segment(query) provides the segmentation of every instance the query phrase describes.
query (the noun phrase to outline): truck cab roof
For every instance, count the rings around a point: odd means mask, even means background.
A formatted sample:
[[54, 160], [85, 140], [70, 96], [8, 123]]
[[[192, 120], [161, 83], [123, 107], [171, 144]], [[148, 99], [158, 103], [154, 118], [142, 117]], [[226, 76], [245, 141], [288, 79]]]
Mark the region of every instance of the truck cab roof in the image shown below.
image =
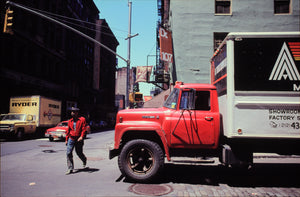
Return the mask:
[[191, 83], [177, 82], [176, 81], [174, 88], [179, 88], [181, 89], [190, 88], [188, 89], [192, 88], [196, 89], [209, 90], [214, 90], [217, 88], [213, 85], [209, 84]]

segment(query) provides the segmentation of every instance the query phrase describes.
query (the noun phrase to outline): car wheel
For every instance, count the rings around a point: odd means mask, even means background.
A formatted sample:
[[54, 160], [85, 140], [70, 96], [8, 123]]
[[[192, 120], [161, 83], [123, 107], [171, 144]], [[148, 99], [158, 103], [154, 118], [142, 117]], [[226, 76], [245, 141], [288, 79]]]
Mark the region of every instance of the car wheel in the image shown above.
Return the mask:
[[164, 165], [164, 154], [161, 148], [157, 143], [148, 140], [139, 139], [133, 140], [127, 143], [123, 148], [119, 156], [118, 161], [119, 168], [123, 175], [129, 179], [138, 182], [147, 182], [151, 181], [156, 178], [159, 173], [162, 169]]
[[52, 136], [49, 136], [49, 140], [51, 143], [54, 139]]

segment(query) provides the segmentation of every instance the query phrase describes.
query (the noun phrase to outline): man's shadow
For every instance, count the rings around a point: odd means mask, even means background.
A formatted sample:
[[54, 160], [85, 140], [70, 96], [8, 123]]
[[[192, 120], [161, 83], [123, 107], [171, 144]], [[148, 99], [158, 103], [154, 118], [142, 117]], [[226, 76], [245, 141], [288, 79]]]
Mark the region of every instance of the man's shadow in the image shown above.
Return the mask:
[[76, 169], [72, 172], [75, 174], [76, 173], [86, 172], [89, 173], [93, 173], [99, 171], [99, 169], [87, 167], [86, 168]]

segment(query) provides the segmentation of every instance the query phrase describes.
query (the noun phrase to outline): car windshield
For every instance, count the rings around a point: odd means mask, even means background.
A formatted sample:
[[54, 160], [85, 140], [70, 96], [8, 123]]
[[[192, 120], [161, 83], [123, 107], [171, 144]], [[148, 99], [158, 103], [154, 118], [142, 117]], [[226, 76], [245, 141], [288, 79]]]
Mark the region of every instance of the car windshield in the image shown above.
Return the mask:
[[178, 100], [179, 93], [179, 89], [176, 88], [174, 89], [173, 90], [167, 99], [164, 104], [164, 108], [165, 107], [172, 109], [176, 109]]
[[4, 121], [5, 120], [19, 120], [24, 121], [26, 116], [25, 114], [8, 114], [4, 116], [2, 120]]
[[67, 127], [68, 126], [68, 122], [62, 122], [57, 126], [63, 127]]

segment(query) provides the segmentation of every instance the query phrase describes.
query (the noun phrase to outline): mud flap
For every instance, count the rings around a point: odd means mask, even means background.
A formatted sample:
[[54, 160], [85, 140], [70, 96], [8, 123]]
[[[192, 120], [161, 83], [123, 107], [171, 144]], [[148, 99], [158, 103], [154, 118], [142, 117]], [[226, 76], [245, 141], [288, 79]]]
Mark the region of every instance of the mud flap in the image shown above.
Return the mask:
[[227, 166], [234, 167], [244, 167], [249, 168], [253, 163], [253, 154], [252, 152], [240, 150], [238, 152], [237, 150], [234, 152], [229, 145], [224, 145], [222, 149], [222, 155], [220, 159], [220, 162], [225, 165]]
[[120, 151], [117, 149], [109, 148], [109, 158], [110, 160], [119, 155]]

